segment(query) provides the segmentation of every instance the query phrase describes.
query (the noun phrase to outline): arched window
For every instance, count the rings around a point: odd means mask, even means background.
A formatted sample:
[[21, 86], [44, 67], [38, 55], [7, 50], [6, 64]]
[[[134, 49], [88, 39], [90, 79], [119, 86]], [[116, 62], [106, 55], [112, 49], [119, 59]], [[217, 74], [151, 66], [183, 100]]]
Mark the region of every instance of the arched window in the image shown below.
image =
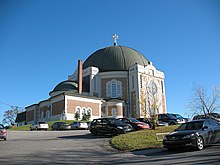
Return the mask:
[[82, 116], [85, 114], [87, 114], [87, 110], [84, 106], [82, 109]]
[[77, 119], [81, 119], [85, 118], [86, 115], [86, 120], [90, 118], [92, 114], [92, 110], [89, 106], [88, 108], [86, 107], [81, 107], [77, 106], [75, 112], [75, 118]]
[[41, 119], [45, 118], [44, 117], [44, 113], [45, 112], [41, 111]]
[[113, 108], [112, 111], [112, 117], [116, 117], [117, 116], [117, 112], [116, 109]]
[[50, 119], [50, 114], [51, 114], [49, 110], [47, 111], [46, 112], [46, 119]]
[[116, 98], [117, 94], [116, 96], [116, 81], [112, 81], [112, 89], [111, 93], [112, 91], [111, 96], [112, 98]]
[[82, 111], [81, 113], [81, 109], [78, 105], [75, 110], [75, 117], [76, 119], [80, 119], [82, 115], [81, 116]]
[[92, 111], [91, 108], [88, 108], [86, 114], [91, 116], [92, 115]]
[[108, 81], [106, 84], [106, 93], [107, 97], [113, 98], [117, 98], [122, 96], [122, 85], [121, 81], [118, 81], [114, 79], [115, 80]]
[[120, 97], [122, 96], [122, 84], [119, 80], [117, 83], [117, 96]]
[[107, 92], [107, 96], [111, 97], [111, 82], [107, 82], [106, 87], [107, 85], [107, 91], [106, 94]]

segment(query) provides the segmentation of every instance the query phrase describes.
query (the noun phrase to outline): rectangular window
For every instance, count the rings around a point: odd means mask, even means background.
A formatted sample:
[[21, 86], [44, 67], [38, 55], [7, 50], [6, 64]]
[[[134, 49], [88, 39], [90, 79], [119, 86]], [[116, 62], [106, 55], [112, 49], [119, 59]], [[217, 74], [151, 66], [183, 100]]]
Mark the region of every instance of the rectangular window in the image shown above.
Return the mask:
[[96, 78], [95, 76], [93, 80], [94, 82], [94, 91], [96, 91]]
[[134, 89], [135, 84], [134, 86], [135, 83], [134, 82], [134, 76], [132, 74], [132, 88]]
[[154, 70], [151, 70], [151, 75], [154, 76]]
[[142, 88], [143, 87], [142, 80], [142, 75], [140, 75], [140, 87]]
[[164, 93], [164, 90], [163, 87], [164, 89], [163, 85], [163, 81], [161, 81], [161, 85], [162, 93]]

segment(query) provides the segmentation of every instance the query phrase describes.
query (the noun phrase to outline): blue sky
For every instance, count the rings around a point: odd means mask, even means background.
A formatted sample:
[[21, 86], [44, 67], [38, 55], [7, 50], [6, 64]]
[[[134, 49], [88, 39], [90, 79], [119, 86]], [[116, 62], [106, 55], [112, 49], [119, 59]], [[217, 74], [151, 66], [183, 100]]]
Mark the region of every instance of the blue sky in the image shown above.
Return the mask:
[[118, 34], [119, 38], [118, 44], [134, 48], [140, 52], [160, 70], [165, 72], [165, 81], [167, 101], [167, 108], [168, 112], [173, 112], [185, 115], [189, 112], [186, 108], [193, 84], [199, 84], [210, 90], [213, 85], [220, 86], [220, 15], [220, 1], [216, 0], [116, 0], [96, 0], [92, 1], [88, 0], [82, 0], [78, 1], [70, 0], [18, 0], [0, 0], [0, 74], [1, 78], [0, 85], [0, 122], [5, 111], [11, 107], [2, 103], [10, 104], [14, 106], [25, 107], [45, 99], [49, 98], [49, 92], [60, 82], [64, 80], [75, 71], [78, 59], [85, 61], [86, 58], [98, 49], [108, 46], [113, 45], [112, 37], [114, 33]]

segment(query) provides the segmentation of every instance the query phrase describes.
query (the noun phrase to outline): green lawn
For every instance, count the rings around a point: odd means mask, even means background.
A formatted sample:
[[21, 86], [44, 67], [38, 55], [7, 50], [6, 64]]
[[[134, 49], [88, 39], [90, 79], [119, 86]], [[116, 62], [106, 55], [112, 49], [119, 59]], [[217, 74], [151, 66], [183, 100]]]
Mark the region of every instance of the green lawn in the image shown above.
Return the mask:
[[126, 134], [122, 134], [118, 136], [113, 137], [111, 141], [112, 146], [117, 149], [120, 150], [125, 151], [129, 151], [143, 149], [149, 148], [162, 147], [162, 142], [157, 140], [156, 137], [156, 133], [164, 133], [171, 132], [176, 128], [179, 126], [177, 125], [173, 126], [171, 126], [157, 127], [156, 130], [144, 130], [132, 132]]

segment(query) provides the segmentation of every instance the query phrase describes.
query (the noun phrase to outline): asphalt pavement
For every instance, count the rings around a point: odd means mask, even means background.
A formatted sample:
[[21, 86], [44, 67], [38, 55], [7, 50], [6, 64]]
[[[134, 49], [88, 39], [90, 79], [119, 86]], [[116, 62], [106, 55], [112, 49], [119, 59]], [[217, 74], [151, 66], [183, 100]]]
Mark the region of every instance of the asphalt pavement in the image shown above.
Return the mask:
[[201, 151], [174, 152], [170, 152], [163, 148], [158, 148], [127, 152], [121, 152], [113, 148], [108, 144], [111, 137], [105, 136], [92, 136], [88, 130], [75, 130], [71, 131], [12, 131], [8, 132], [8, 141], [0, 141], [0, 148], [1, 152], [0, 157], [0, 165], [36, 165], [77, 164], [95, 164], [102, 165], [117, 164], [121, 165], [128, 164], [154, 164], [158, 165], [183, 164], [220, 164], [220, 144], [210, 146]]

